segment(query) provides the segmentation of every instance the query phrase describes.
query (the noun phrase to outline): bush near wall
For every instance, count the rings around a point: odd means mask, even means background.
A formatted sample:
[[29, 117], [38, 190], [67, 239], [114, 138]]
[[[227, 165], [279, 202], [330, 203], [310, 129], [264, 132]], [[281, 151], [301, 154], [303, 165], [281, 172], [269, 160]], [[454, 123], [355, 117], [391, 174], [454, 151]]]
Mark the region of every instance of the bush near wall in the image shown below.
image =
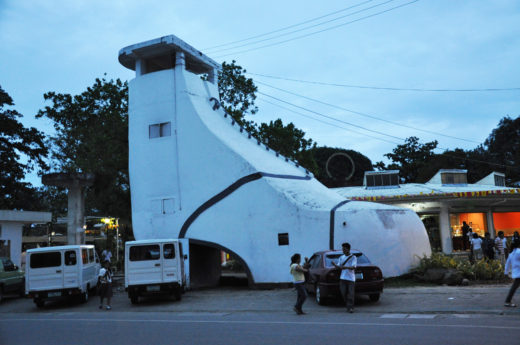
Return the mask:
[[457, 258], [441, 253], [433, 253], [430, 257], [422, 257], [419, 265], [414, 272], [419, 276], [425, 276], [426, 272], [431, 269], [438, 269], [455, 270], [461, 274], [465, 278], [470, 280], [489, 281], [506, 281], [507, 279], [504, 274], [504, 269], [499, 260], [489, 260], [483, 259], [471, 264], [466, 258]]

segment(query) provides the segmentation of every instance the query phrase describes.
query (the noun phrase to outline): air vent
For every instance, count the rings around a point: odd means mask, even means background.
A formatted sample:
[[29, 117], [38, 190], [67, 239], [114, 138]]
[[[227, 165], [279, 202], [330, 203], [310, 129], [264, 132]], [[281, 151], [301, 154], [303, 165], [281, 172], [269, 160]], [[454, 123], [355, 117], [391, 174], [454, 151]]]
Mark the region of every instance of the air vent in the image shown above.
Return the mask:
[[364, 184], [367, 189], [378, 189], [395, 188], [399, 188], [399, 170], [389, 170], [387, 171], [375, 171], [365, 172], [364, 180]]

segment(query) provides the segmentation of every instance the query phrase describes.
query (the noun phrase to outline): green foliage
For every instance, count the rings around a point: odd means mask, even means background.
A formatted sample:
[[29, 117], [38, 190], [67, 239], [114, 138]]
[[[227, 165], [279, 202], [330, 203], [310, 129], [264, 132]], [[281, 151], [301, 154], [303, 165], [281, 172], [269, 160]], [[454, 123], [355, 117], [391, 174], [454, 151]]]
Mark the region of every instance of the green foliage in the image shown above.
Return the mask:
[[[30, 183], [22, 182], [28, 172], [32, 171], [37, 167], [42, 171], [48, 168], [44, 160], [48, 152], [47, 148], [44, 143], [44, 135], [34, 127], [30, 128], [26, 128], [18, 120], [22, 115], [15, 110], [6, 108], [6, 106], [14, 106], [12, 98], [0, 86], [0, 209], [11, 209], [40, 210], [41, 208], [36, 191]], [[23, 164], [23, 159], [27, 160]]]
[[[363, 185], [364, 172], [373, 170], [371, 160], [357, 151], [328, 147], [317, 147], [312, 150], [313, 155], [318, 167], [318, 174], [315, 174], [316, 178], [322, 183], [329, 188], [338, 187]], [[352, 171], [354, 172], [351, 178], [347, 179]], [[354, 164], [348, 159], [345, 155], [351, 158]]]
[[404, 180], [405, 183], [414, 182], [418, 182], [418, 173], [422, 168], [427, 167], [434, 154], [433, 150], [437, 147], [438, 141], [434, 141], [423, 144], [419, 142], [419, 138], [415, 137], [410, 137], [406, 139], [405, 144], [399, 145], [391, 151], [393, 152], [384, 155], [393, 162], [387, 168], [383, 162], [378, 162], [374, 167], [381, 169], [395, 170], [399, 170], [400, 178]]
[[128, 220], [130, 216], [130, 200], [128, 170], [128, 90], [127, 83], [115, 80], [96, 79], [95, 83], [80, 95], [61, 94], [50, 92], [44, 95], [45, 100], [52, 102], [52, 106], [47, 106], [38, 113], [37, 117], [46, 117], [54, 121], [56, 135], [49, 140], [52, 145], [51, 153], [53, 170], [61, 172], [75, 172], [94, 173], [96, 177], [94, 185], [86, 193], [86, 213], [92, 215], [108, 215]]
[[245, 116], [249, 114], [253, 115], [259, 110], [254, 103], [256, 96], [257, 87], [254, 84], [252, 79], [245, 77], [246, 70], [240, 66], [233, 60], [230, 65], [224, 61], [218, 75], [218, 85], [220, 101], [225, 110], [234, 118], [237, 123], [253, 134], [256, 134], [256, 124], [252, 121], [245, 120]]
[[504, 269], [499, 260], [489, 260], [483, 259], [471, 264], [466, 258], [457, 258], [441, 253], [431, 253], [433, 254], [429, 257], [424, 256], [421, 260], [416, 270], [417, 273], [424, 274], [428, 269], [433, 268], [455, 269], [461, 273], [466, 278], [472, 280], [500, 280], [504, 279]]
[[318, 169], [312, 154], [311, 150], [315, 148], [316, 146], [312, 139], [305, 139], [305, 132], [295, 127], [293, 123], [289, 123], [285, 127], [281, 119], [278, 119], [269, 123], [270, 124], [263, 123], [259, 126], [257, 135], [260, 140], [274, 150], [285, 156], [296, 160], [304, 167], [313, 173], [317, 173]]

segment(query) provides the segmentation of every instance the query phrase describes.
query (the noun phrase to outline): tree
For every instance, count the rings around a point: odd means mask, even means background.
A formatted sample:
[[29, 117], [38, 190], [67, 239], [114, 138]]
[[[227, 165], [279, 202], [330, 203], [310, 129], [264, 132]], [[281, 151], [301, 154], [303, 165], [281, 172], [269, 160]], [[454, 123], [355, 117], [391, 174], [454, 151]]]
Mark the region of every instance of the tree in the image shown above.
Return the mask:
[[237, 123], [253, 134], [256, 134], [256, 124], [252, 121], [245, 120], [245, 116], [249, 114], [253, 115], [259, 110], [254, 103], [256, 96], [257, 87], [254, 84], [252, 79], [245, 77], [246, 70], [236, 64], [234, 59], [231, 64], [223, 62], [222, 67], [218, 74], [218, 87], [220, 100], [226, 112], [230, 114]]
[[312, 151], [313, 155], [318, 167], [318, 174], [315, 175], [318, 180], [326, 186], [330, 188], [339, 187], [363, 185], [364, 172], [373, 170], [372, 163], [369, 158], [356, 151], [339, 148], [325, 147], [315, 147]]
[[54, 121], [56, 135], [50, 139], [52, 146], [51, 153], [53, 169], [62, 172], [73, 172], [94, 173], [96, 178], [93, 186], [86, 191], [86, 213], [90, 215], [102, 215], [118, 217], [124, 220], [130, 220], [130, 199], [128, 169], [128, 87], [126, 82], [115, 80], [96, 79], [95, 83], [80, 95], [60, 94], [50, 91], [43, 96], [45, 100], [52, 102], [52, 106], [48, 106], [38, 112], [37, 117], [46, 117]]
[[427, 181], [420, 181], [418, 172], [423, 168], [429, 164], [434, 154], [433, 150], [437, 147], [438, 141], [434, 141], [423, 144], [419, 142], [419, 138], [415, 137], [410, 137], [405, 140], [405, 144], [399, 145], [390, 153], [383, 155], [392, 160], [393, 163], [386, 167], [384, 163], [380, 162], [376, 163], [375, 167], [391, 170], [399, 170], [400, 177], [405, 183], [414, 182], [422, 183]]
[[[41, 171], [48, 168], [44, 160], [48, 152], [44, 142], [44, 135], [35, 128], [26, 128], [16, 119], [23, 116], [15, 110], [4, 108], [7, 106], [14, 106], [12, 98], [0, 86], [0, 209], [14, 209], [39, 210], [40, 206], [34, 189], [30, 183], [22, 182], [28, 172], [33, 171], [37, 166]], [[22, 159], [28, 160], [23, 164]]]
[[519, 182], [520, 180], [520, 172], [519, 168], [520, 164], [520, 115], [515, 120], [508, 116], [506, 116], [500, 120], [498, 127], [494, 129], [485, 141], [484, 145], [489, 155], [489, 160], [495, 163], [503, 165], [501, 169], [495, 166], [495, 170], [502, 170], [506, 175], [506, 181], [508, 185]]
[[316, 175], [318, 169], [312, 154], [312, 149], [316, 147], [316, 143], [311, 139], [305, 139], [305, 132], [295, 127], [292, 122], [285, 126], [280, 118], [274, 121], [270, 121], [270, 124], [262, 123], [258, 128], [258, 138], [271, 148], [274, 150], [287, 157], [296, 160], [301, 165]]

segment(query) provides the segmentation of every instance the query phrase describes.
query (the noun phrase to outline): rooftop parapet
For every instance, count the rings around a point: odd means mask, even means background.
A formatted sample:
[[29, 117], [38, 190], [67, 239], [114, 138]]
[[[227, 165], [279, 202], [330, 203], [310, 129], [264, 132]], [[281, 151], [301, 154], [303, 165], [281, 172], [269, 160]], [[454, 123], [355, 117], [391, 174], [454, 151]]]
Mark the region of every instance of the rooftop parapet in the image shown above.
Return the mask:
[[186, 69], [196, 74], [208, 74], [208, 80], [214, 83], [216, 80], [216, 72], [221, 68], [219, 64], [182, 40], [172, 34], [155, 39], [139, 43], [122, 48], [119, 52], [119, 62], [129, 69], [136, 71], [136, 76], [161, 70], [174, 68], [176, 64], [176, 55], [184, 55]]

